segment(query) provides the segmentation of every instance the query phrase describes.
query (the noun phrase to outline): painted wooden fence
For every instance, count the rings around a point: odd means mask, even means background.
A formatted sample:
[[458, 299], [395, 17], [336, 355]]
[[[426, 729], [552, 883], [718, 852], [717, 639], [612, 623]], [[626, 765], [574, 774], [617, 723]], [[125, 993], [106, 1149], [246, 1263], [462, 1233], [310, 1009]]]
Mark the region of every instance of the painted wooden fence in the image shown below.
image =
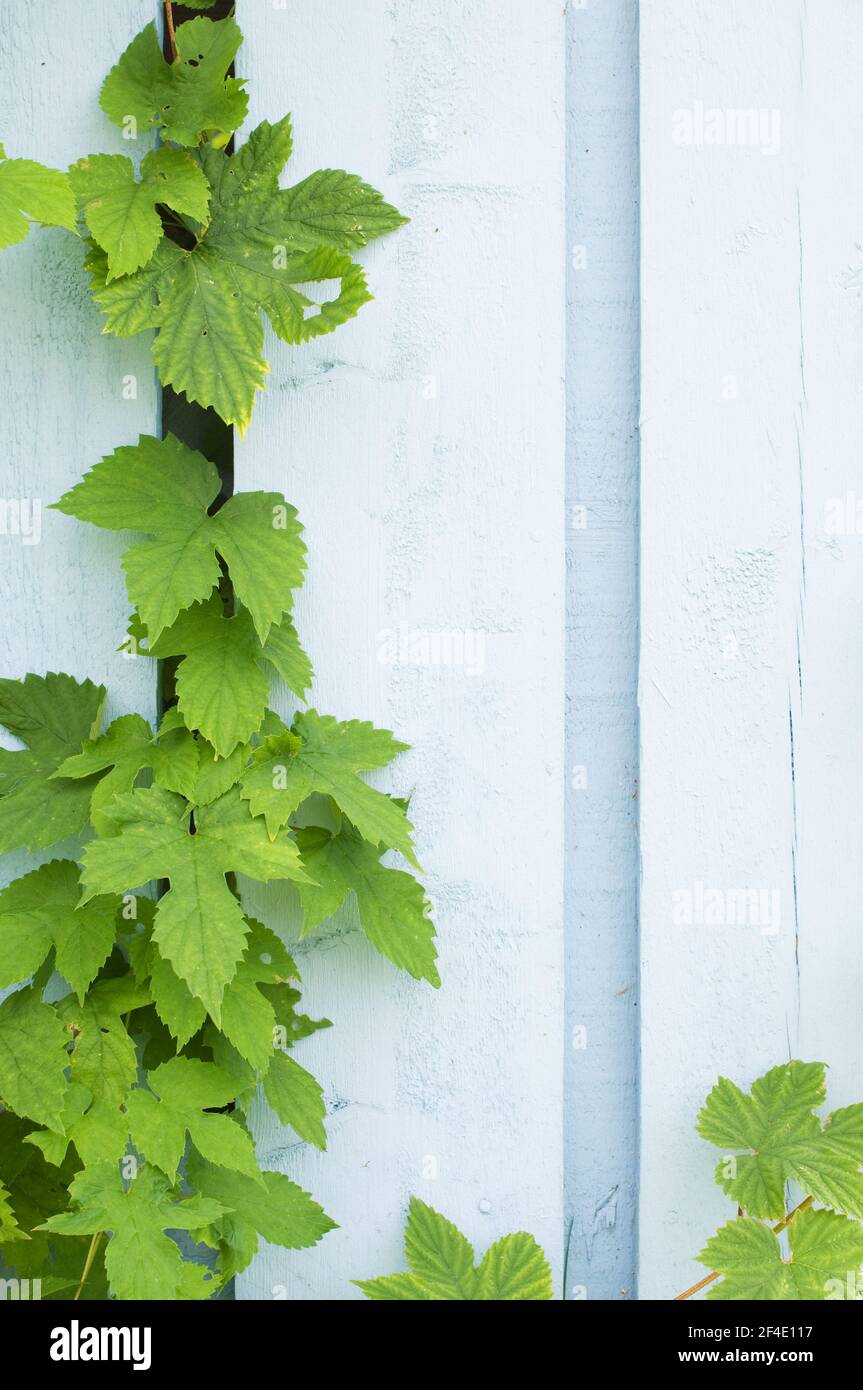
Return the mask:
[[[863, 17], [854, 0], [753, 0], [725, 6], [697, 0], [516, 0], [238, 0], [254, 118], [295, 115], [294, 179], [323, 164], [362, 171], [412, 218], [366, 256], [377, 298], [354, 323], [300, 351], [269, 341], [270, 385], [236, 454], [236, 486], [280, 488], [301, 510], [312, 561], [297, 618], [317, 671], [316, 707], [392, 726], [414, 749], [399, 764], [440, 929], [443, 990], [406, 982], [367, 949], [349, 912], [300, 951], [308, 1003], [336, 1026], [304, 1043], [303, 1059], [327, 1088], [329, 1152], [312, 1153], [259, 1106], [252, 1117], [262, 1159], [311, 1188], [340, 1226], [313, 1252], [265, 1251], [236, 1283], [239, 1299], [352, 1299], [351, 1279], [398, 1269], [406, 1197], [414, 1191], [450, 1214], [481, 1248], [514, 1227], [534, 1230], [571, 1298], [669, 1297], [699, 1273], [691, 1258], [728, 1207], [712, 1183], [713, 1154], [692, 1130], [697, 1107], [720, 1070], [742, 1082], [792, 1054], [829, 1061], [836, 1102], [857, 1099], [861, 1043], [856, 708], [863, 559], [856, 487], [863, 422], [863, 177], [855, 161], [863, 104], [854, 66]], [[5, 439], [0, 577], [3, 675], [60, 668], [108, 683], [111, 715], [156, 707], [151, 666], [117, 653], [127, 619], [115, 538], [44, 509], [105, 451], [159, 427], [159, 392], [144, 341], [102, 339], [72, 239], [51, 231], [3, 254], [0, 383]], [[8, 150], [62, 166], [83, 152], [122, 148], [95, 102], [100, 81], [130, 37], [158, 11], [154, 0], [58, 0], [0, 11], [0, 135]], [[291, 936], [295, 917], [289, 892], [248, 888], [256, 912]]]

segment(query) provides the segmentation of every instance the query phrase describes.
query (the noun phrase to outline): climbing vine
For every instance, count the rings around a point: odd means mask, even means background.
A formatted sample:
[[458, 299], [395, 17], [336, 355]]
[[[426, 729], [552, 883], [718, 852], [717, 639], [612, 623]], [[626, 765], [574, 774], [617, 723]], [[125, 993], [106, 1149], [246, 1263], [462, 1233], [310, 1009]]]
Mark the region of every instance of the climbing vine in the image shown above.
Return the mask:
[[[863, 1102], [838, 1109], [822, 1121], [816, 1113], [826, 1099], [825, 1065], [792, 1061], [769, 1070], [745, 1094], [729, 1078], [718, 1079], [696, 1121], [699, 1134], [724, 1152], [715, 1172], [718, 1185], [737, 1205], [737, 1217], [719, 1228], [697, 1258], [711, 1272], [676, 1298], [683, 1301], [705, 1289], [709, 1299], [768, 1301], [856, 1300], [863, 1297], [863, 1172]], [[786, 1194], [790, 1183], [800, 1191], [792, 1204]]]
[[[219, 505], [220, 477], [213, 462], [171, 435], [122, 443], [54, 505], [69, 518], [135, 535], [122, 560], [131, 612], [128, 644], [145, 658], [173, 661], [175, 696], [155, 727], [133, 712], [103, 727], [104, 687], [57, 673], [0, 680], [0, 721], [22, 746], [0, 750], [0, 852], [64, 850], [0, 891], [0, 988], [15, 987], [0, 1006], [0, 1246], [5, 1268], [40, 1281], [42, 1297], [192, 1300], [210, 1297], [251, 1261], [260, 1238], [294, 1249], [315, 1244], [335, 1225], [312, 1197], [282, 1174], [260, 1170], [245, 1115], [259, 1086], [278, 1118], [312, 1146], [326, 1147], [322, 1088], [294, 1057], [296, 1044], [328, 1023], [303, 1013], [297, 968], [276, 932], [247, 913], [234, 876], [293, 883], [308, 935], [353, 896], [362, 929], [374, 948], [417, 979], [439, 984], [428, 901], [413, 873], [381, 861], [389, 850], [417, 869], [407, 802], [373, 788], [361, 775], [387, 767], [406, 746], [386, 730], [301, 708], [289, 724], [270, 709], [271, 683], [282, 682], [304, 706], [313, 675], [291, 614], [307, 561], [301, 526], [291, 503], [278, 493], [241, 492]], [[282, 341], [297, 345], [338, 328], [371, 297], [355, 253], [405, 220], [357, 175], [325, 169], [286, 189], [278, 183], [293, 144], [290, 117], [259, 124], [231, 151], [248, 106], [246, 83], [232, 72], [242, 38], [235, 19], [198, 16], [180, 24], [167, 4], [167, 58], [153, 23], [134, 38], [101, 87], [101, 108], [143, 158], [91, 152], [64, 173], [0, 152], [0, 246], [22, 241], [35, 221], [81, 237], [92, 290], [109, 334], [149, 333], [160, 382], [245, 431], [265, 380], [264, 318]]]

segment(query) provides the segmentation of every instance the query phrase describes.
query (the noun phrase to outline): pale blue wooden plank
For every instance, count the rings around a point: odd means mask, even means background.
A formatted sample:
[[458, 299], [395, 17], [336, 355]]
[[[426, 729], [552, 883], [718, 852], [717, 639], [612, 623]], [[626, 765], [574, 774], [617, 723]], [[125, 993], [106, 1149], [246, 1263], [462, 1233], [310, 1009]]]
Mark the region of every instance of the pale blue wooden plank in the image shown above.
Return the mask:
[[568, 227], [569, 249], [567, 385], [568, 513], [566, 906], [567, 910], [566, 1167], [567, 1199], [567, 1297], [618, 1300], [635, 1296], [638, 1105], [637, 791], [639, 246], [638, 205], [638, 0], [570, 5], [568, 40]]

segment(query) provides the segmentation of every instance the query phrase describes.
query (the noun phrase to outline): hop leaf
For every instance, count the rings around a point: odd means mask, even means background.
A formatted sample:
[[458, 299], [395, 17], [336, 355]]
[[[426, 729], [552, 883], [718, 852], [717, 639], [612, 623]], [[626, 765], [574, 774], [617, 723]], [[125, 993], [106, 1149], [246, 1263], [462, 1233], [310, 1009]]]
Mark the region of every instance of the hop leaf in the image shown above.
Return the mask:
[[189, 1157], [188, 1174], [190, 1183], [206, 1197], [229, 1209], [230, 1215], [223, 1217], [208, 1235], [218, 1247], [223, 1278], [227, 1279], [246, 1268], [257, 1251], [259, 1237], [288, 1249], [302, 1249], [314, 1245], [328, 1232], [336, 1228], [335, 1224], [309, 1194], [282, 1174], [268, 1171], [261, 1174], [263, 1182], [255, 1182], [243, 1175], [207, 1165], [193, 1149]]
[[[227, 758], [261, 728], [267, 709], [269, 682], [264, 667], [271, 667], [301, 698], [311, 679], [311, 667], [288, 617], [271, 628], [265, 645], [259, 642], [250, 613], [245, 609], [226, 618], [218, 594], [206, 602], [189, 608], [147, 648], [147, 654], [156, 658], [181, 657], [176, 674], [177, 705], [188, 727], [201, 731], [220, 756]], [[132, 632], [136, 639], [147, 630], [133, 621]]]
[[322, 828], [307, 828], [296, 831], [304, 866], [311, 881], [296, 883], [304, 914], [303, 936], [336, 912], [351, 892], [355, 896], [361, 927], [371, 944], [398, 967], [407, 971], [416, 979], [426, 979], [436, 988], [441, 982], [436, 966], [435, 929], [429, 915], [430, 907], [420, 884], [409, 874], [380, 864], [381, 851], [368, 844], [346, 820], [336, 834]]
[[473, 1248], [456, 1226], [418, 1198], [412, 1197], [405, 1237], [405, 1253], [411, 1272], [355, 1283], [371, 1300], [382, 1301], [544, 1301], [553, 1297], [551, 1273], [542, 1251], [532, 1236], [523, 1232], [506, 1236], [490, 1247], [479, 1267], [475, 1268]]
[[113, 1296], [122, 1300], [162, 1300], [176, 1297], [184, 1279], [184, 1264], [178, 1247], [165, 1231], [199, 1231], [225, 1214], [226, 1208], [214, 1198], [197, 1195], [185, 1200], [176, 1200], [170, 1184], [150, 1166], [143, 1167], [125, 1191], [118, 1169], [113, 1164], [103, 1163], [84, 1169], [71, 1183], [70, 1194], [78, 1209], [51, 1217], [39, 1229], [57, 1233], [80, 1235], [107, 1231], [106, 1268]]
[[132, 160], [120, 155], [92, 155], [77, 162], [69, 171], [72, 188], [93, 238], [107, 255], [107, 283], [135, 271], [150, 261], [163, 235], [163, 229], [157, 206], [162, 204], [201, 223], [207, 221], [210, 189], [200, 167], [188, 152], [170, 147], [163, 147], [146, 154], [141, 166], [141, 180], [136, 180]]
[[182, 799], [159, 788], [132, 792], [116, 798], [112, 810], [118, 833], [111, 838], [90, 842], [83, 853], [84, 901], [104, 892], [123, 892], [156, 878], [168, 878], [172, 886], [157, 905], [153, 935], [160, 951], [218, 1023], [224, 988], [234, 976], [245, 946], [248, 927], [241, 906], [225, 882], [226, 873], [237, 870], [260, 880], [306, 878], [295, 842], [284, 832], [271, 842], [261, 821], [253, 821], [235, 789], [198, 813], [192, 834], [188, 806]]
[[278, 1051], [274, 1053], [264, 1079], [264, 1093], [274, 1112], [283, 1123], [291, 1126], [301, 1138], [322, 1150], [326, 1148], [326, 1134], [323, 1122], [326, 1112], [322, 1089], [315, 1078], [286, 1053]]
[[0, 723], [28, 746], [18, 752], [0, 748], [0, 854], [19, 847], [35, 850], [45, 848], [81, 831], [87, 823], [92, 782], [47, 782], [67, 756], [80, 750], [84, 741], [97, 735], [106, 691], [88, 681], [80, 683], [69, 676], [50, 673], [44, 677], [29, 675], [22, 681], [0, 680]]
[[732, 1160], [719, 1161], [716, 1180], [729, 1196], [751, 1216], [776, 1220], [784, 1215], [784, 1184], [795, 1180], [816, 1200], [836, 1210], [863, 1218], [863, 1104], [851, 1106], [830, 1116], [824, 1125], [813, 1112], [825, 1099], [824, 1064], [793, 1061], [769, 1071], [755, 1082], [748, 1096], [728, 1079], [719, 1078], [697, 1119], [698, 1133], [727, 1152], [740, 1151]]
[[151, 23], [132, 41], [106, 79], [101, 90], [100, 103], [107, 116], [118, 126], [127, 127], [130, 117], [143, 129], [160, 129], [164, 140], [195, 147], [205, 131], [226, 135], [239, 127], [245, 118], [249, 102], [241, 80], [227, 76], [243, 38], [234, 18], [214, 21], [201, 17], [179, 26], [176, 31], [177, 63], [168, 63], [163, 57], [155, 24]]
[[409, 746], [397, 741], [390, 732], [359, 721], [341, 722], [310, 709], [296, 715], [290, 731], [268, 737], [255, 752], [250, 769], [243, 776], [242, 789], [254, 815], [264, 815], [271, 835], [284, 826], [303, 801], [313, 794], [329, 796], [369, 843], [399, 850], [412, 864], [417, 865], [411, 839], [412, 827], [399, 803], [364, 783], [357, 773], [383, 767]]
[[173, 1182], [185, 1150], [187, 1133], [204, 1160], [246, 1174], [256, 1181], [261, 1181], [251, 1137], [230, 1115], [202, 1113], [207, 1110], [226, 1106], [233, 1100], [235, 1088], [233, 1078], [213, 1063], [186, 1057], [175, 1057], [147, 1074], [147, 1090], [137, 1087], [130, 1092], [127, 1105], [130, 1131], [135, 1146]]
[[[129, 975], [101, 980], [90, 990], [82, 1004], [70, 996], [60, 1001], [56, 1008], [57, 1017], [65, 1024], [67, 1041], [70, 1037], [74, 1045], [69, 1061], [72, 1079], [88, 1090], [94, 1098], [114, 1106], [122, 1104], [137, 1075], [137, 1058], [135, 1044], [124, 1023], [124, 1015], [149, 1003], [149, 992]], [[64, 1133], [63, 1124], [50, 1126]]]
[[123, 559], [130, 601], [135, 605], [154, 642], [182, 610], [209, 597], [220, 578], [219, 555], [228, 566], [236, 595], [251, 614], [261, 645], [292, 605], [292, 590], [302, 582], [306, 553], [296, 512], [279, 493], [253, 492], [234, 494], [214, 516], [207, 511], [221, 490], [216, 466], [169, 434], [163, 441], [143, 435], [137, 445], [121, 447], [98, 464], [55, 505], [57, 510], [108, 529], [144, 531], [154, 538], [132, 546]]
[[113, 948], [119, 903], [116, 897], [100, 897], [79, 909], [79, 867], [72, 860], [53, 861], [14, 881], [0, 893], [0, 989], [19, 982], [38, 971], [52, 949], [56, 951], [56, 967], [81, 999]]
[[[357, 313], [370, 297], [362, 270], [345, 253], [398, 226], [404, 220], [374, 189], [342, 171], [323, 171], [292, 189], [280, 190], [277, 177], [291, 149], [290, 120], [286, 118], [275, 126], [263, 122], [234, 156], [207, 144], [197, 154], [212, 191], [210, 221], [190, 251], [163, 240], [150, 263], [134, 274], [111, 283], [107, 260], [94, 253], [87, 257], [95, 298], [107, 315], [109, 331], [126, 334], [157, 328], [152, 352], [163, 384], [185, 393], [188, 399], [214, 408], [222, 419], [243, 431], [249, 423], [257, 390], [263, 387], [266, 371], [261, 313], [265, 313], [279, 338], [297, 344], [330, 332]], [[316, 303], [298, 286], [340, 281], [338, 297]]]
[[0, 1101], [20, 1116], [24, 1116], [55, 1129], [61, 1128], [66, 1084], [65, 1076], [67, 1035], [55, 1010], [41, 1002], [41, 990], [29, 987], [12, 994], [0, 1004]]
[[0, 1248], [4, 1245], [19, 1241], [29, 1241], [30, 1237], [18, 1224], [11, 1204], [10, 1193], [0, 1179]]
[[769, 1227], [746, 1216], [727, 1223], [710, 1239], [698, 1259], [710, 1269], [725, 1277], [707, 1293], [709, 1299], [768, 1301], [822, 1300], [844, 1294], [851, 1276], [856, 1287], [856, 1276], [863, 1259], [863, 1230], [857, 1222], [828, 1211], [808, 1209], [798, 1212], [787, 1229], [792, 1258], [785, 1260], [779, 1239]]
[[30, 226], [28, 217], [46, 226], [59, 226], [74, 231], [76, 226], [75, 200], [66, 174], [26, 159], [7, 159], [2, 145], [0, 145], [0, 249], [22, 241], [27, 237]]

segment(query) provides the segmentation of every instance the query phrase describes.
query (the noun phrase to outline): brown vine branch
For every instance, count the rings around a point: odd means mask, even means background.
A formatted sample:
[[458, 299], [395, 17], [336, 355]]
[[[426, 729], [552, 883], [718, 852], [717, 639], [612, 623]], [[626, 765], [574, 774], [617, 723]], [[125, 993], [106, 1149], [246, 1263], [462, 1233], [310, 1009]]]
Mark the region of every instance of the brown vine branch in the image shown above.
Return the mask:
[[[720, 1277], [719, 1272], [711, 1272], [695, 1284], [680, 1294], [675, 1296], [673, 1301], [681, 1301], [689, 1298], [703, 1289]], [[814, 1200], [812, 1196], [808, 1196], [790, 1212], [786, 1214], [780, 1222], [772, 1228], [774, 1234], [779, 1234], [787, 1227], [798, 1213], [810, 1207]], [[738, 1216], [742, 1210], [738, 1207]]]
[[164, 0], [164, 6], [166, 30], [170, 48], [172, 62], [176, 62], [178, 57], [176, 42], [172, 0]]

